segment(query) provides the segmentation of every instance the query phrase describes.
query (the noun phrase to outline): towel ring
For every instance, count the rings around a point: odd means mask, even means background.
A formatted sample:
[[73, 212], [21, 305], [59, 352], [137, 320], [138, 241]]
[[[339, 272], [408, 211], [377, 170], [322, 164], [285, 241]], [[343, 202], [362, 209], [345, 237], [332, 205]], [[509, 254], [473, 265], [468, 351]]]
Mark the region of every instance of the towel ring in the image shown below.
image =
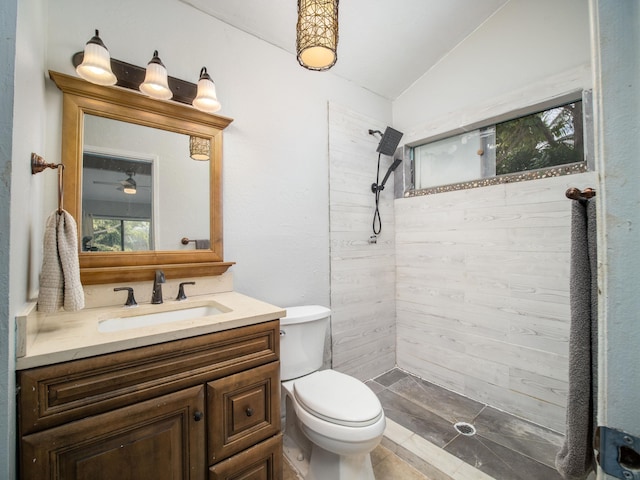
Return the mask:
[[64, 166], [62, 163], [58, 164], [52, 163], [45, 163], [44, 158], [32, 152], [31, 157], [31, 173], [36, 174], [41, 172], [48, 168], [57, 169], [58, 171], [58, 206], [57, 213], [61, 214], [63, 210], [63, 178]]

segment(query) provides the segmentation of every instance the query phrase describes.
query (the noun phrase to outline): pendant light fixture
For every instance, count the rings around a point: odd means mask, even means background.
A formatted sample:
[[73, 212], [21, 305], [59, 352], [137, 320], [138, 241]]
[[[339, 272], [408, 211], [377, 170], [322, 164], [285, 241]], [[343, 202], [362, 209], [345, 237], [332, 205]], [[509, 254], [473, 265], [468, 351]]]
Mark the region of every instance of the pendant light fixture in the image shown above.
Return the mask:
[[337, 58], [338, 28], [338, 0], [298, 0], [298, 18], [296, 30], [297, 36], [296, 41], [297, 59], [301, 66], [311, 70], [321, 71], [330, 69], [336, 62]]
[[205, 161], [210, 159], [210, 140], [207, 138], [198, 137], [194, 136], [190, 136], [189, 146], [190, 148], [190, 157], [195, 160]]
[[81, 63], [76, 67], [76, 71], [80, 77], [92, 83], [102, 85], [116, 85], [117, 79], [111, 68], [111, 61], [109, 52], [99, 36], [99, 32], [96, 28], [95, 36], [90, 39], [85, 46], [83, 59]]
[[157, 50], [153, 52], [153, 57], [147, 66], [144, 82], [140, 86], [139, 88], [141, 92], [149, 96], [157, 99], [168, 100], [172, 98], [173, 94], [168, 85], [168, 80], [167, 71], [164, 65], [158, 56], [158, 52]]
[[192, 103], [193, 106], [198, 109], [207, 113], [214, 113], [221, 109], [221, 105], [217, 98], [215, 85], [208, 73], [206, 67], [202, 67], [197, 87], [197, 94]]

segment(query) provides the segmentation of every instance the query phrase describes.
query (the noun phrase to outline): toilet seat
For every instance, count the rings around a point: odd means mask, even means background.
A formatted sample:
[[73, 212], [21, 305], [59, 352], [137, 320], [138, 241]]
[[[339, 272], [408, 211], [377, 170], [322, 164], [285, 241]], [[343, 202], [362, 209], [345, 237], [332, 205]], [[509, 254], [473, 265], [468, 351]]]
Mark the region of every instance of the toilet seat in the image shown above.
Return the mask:
[[295, 397], [301, 407], [309, 413], [328, 422], [339, 425], [354, 427], [364, 427], [376, 423], [383, 416], [382, 407], [376, 395], [362, 382], [352, 377], [333, 370], [322, 370], [295, 380], [293, 387]]

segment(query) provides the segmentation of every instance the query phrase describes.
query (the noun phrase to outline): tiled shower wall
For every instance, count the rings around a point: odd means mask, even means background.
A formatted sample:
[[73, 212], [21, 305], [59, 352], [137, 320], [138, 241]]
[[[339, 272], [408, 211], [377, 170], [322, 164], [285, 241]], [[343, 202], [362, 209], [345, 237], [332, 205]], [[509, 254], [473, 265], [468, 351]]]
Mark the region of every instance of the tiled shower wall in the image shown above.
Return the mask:
[[[381, 195], [380, 208], [382, 231], [376, 243], [370, 243], [374, 210], [374, 195], [371, 191], [371, 185], [376, 179], [378, 137], [367, 134], [369, 129], [384, 131], [386, 125], [335, 104], [329, 104], [330, 239], [332, 359], [333, 368], [365, 381], [395, 367], [395, 242], [393, 196], [393, 182], [389, 181]], [[383, 155], [380, 169], [383, 176], [392, 160]]]
[[397, 362], [399, 366], [431, 382], [560, 432], [564, 432], [568, 366], [570, 225], [570, 201], [564, 195], [569, 185], [581, 188], [595, 185], [595, 173], [577, 174], [396, 200], [397, 322]]

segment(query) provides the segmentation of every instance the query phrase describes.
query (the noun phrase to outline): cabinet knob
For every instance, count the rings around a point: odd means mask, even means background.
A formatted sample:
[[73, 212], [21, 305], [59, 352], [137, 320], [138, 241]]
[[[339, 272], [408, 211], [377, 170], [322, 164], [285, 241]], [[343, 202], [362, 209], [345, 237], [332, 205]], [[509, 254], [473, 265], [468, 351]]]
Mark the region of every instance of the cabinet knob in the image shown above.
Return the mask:
[[202, 412], [198, 411], [197, 410], [194, 414], [194, 420], [196, 421], [200, 421], [203, 417], [204, 416]]
[[245, 412], [246, 412], [247, 417], [251, 417], [253, 415], [254, 411], [252, 408], [247, 408]]

